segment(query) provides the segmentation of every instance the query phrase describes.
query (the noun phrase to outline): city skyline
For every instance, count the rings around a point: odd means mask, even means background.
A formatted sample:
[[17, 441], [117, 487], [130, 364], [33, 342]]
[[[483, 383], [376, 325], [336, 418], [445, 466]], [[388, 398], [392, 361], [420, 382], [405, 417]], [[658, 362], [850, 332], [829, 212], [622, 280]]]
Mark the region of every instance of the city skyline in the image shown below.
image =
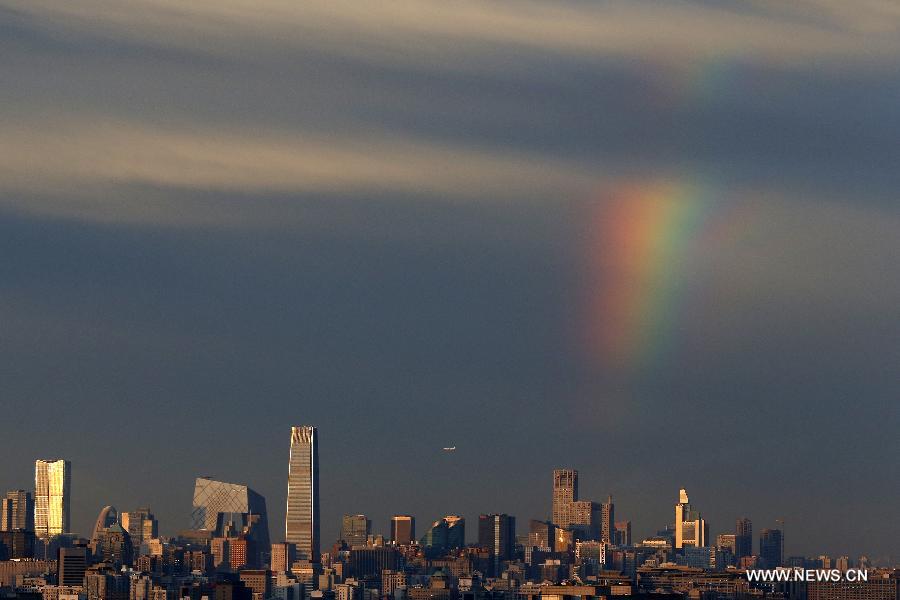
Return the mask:
[[[683, 487], [679, 492], [678, 503], [675, 507], [675, 517], [671, 523], [647, 524], [644, 533], [634, 535], [633, 540], [638, 541], [644, 538], [652, 538], [661, 530], [669, 528], [674, 548], [683, 548], [679, 540], [686, 539], [684, 545], [714, 546], [723, 536], [730, 537], [735, 556], [739, 559], [743, 550], [749, 548], [749, 553], [764, 560], [777, 550], [778, 561], [793, 556], [804, 556], [804, 552], [792, 553], [784, 548], [784, 517], [774, 519], [772, 528], [757, 521], [758, 540], [753, 534], [752, 518], [740, 517], [732, 521], [735, 525], [730, 528], [727, 524], [710, 534], [709, 525], [689, 503], [687, 492]], [[160, 535], [172, 535], [185, 529], [208, 528], [209, 523], [213, 523], [212, 533], [222, 535], [229, 524], [233, 522], [235, 513], [244, 513], [238, 516], [244, 520], [237, 524], [249, 525], [248, 516], [255, 511], [264, 526], [262, 535], [257, 528], [253, 535], [260, 547], [269, 547], [269, 540], [265, 497], [260, 495], [245, 485], [215, 481], [209, 475], [196, 478], [195, 485], [193, 507], [190, 517], [191, 528], [172, 527]], [[588, 528], [576, 522], [571, 525], [576, 530], [583, 529], [582, 535], [587, 535], [589, 539], [603, 540], [604, 528], [608, 521], [606, 510], [607, 503], [612, 503], [612, 496], [608, 495], [607, 502], [600, 504], [589, 501], [579, 500], [579, 471], [570, 467], [553, 468], [551, 484], [547, 490], [550, 501], [550, 509], [546, 516], [531, 516], [532, 521], [546, 519], [551, 523], [560, 518], [564, 520], [572, 518], [564, 509], [558, 512], [557, 503], [575, 503], [582, 502], [604, 508], [592, 512], [593, 528]], [[365, 546], [366, 535], [383, 535], [385, 539], [390, 540], [391, 520], [398, 516], [409, 516], [396, 514], [387, 517], [383, 527], [374, 527], [368, 513], [342, 514], [334, 539], [316, 542], [321, 547], [329, 547], [332, 542], [342, 539], [350, 544], [362, 542]], [[292, 445], [290, 457], [294, 457], [293, 448], [294, 443], [310, 445], [314, 450], [303, 453], [305, 463], [312, 459], [317, 464], [318, 428], [311, 426], [292, 427], [291, 436]], [[475, 524], [464, 535], [466, 544], [476, 543], [484, 536], [483, 521], [486, 516], [492, 518], [508, 518], [512, 520], [514, 530], [516, 515], [482, 512], [471, 522]], [[364, 524], [364, 532], [357, 542], [344, 537], [344, 531], [351, 531], [357, 535], [355, 520]], [[452, 526], [457, 519], [464, 528], [466, 518], [454, 515], [438, 517], [435, 526], [445, 520]], [[116, 514], [114, 506], [104, 506], [92, 531], [97, 531], [106, 513]], [[157, 521], [147, 508], [140, 508], [131, 514], [148, 515], [152, 522], [152, 531], [157, 533]], [[893, 555], [874, 557], [876, 564], [883, 560], [886, 566], [892, 564]], [[209, 515], [203, 507], [207, 502], [215, 506], [219, 516]], [[53, 459], [55, 463], [64, 464], [71, 478], [71, 460]], [[683, 516], [685, 528], [690, 523], [690, 533], [682, 534], [678, 516]], [[223, 489], [218, 492], [209, 492], [210, 486], [219, 486]], [[276, 535], [271, 540], [279, 544], [285, 541]], [[289, 480], [297, 463], [292, 459]], [[768, 549], [764, 548], [764, 540], [773, 539]], [[740, 539], [742, 532], [748, 533], [746, 542]], [[297, 545], [297, 558], [305, 555]], [[629, 533], [634, 516], [627, 521]], [[872, 557], [867, 551], [857, 554]], [[85, 536], [80, 531], [67, 532]], [[10, 495], [23, 490], [11, 490]], [[239, 534], [240, 527], [231, 530]], [[492, 543], [500, 544], [497, 537]], [[218, 508], [229, 508], [222, 512]], [[803, 547], [802, 540], [797, 546]], [[569, 488], [569, 492], [559, 491]], [[125, 512], [121, 516], [130, 514]]]
[[465, 517], [471, 539], [479, 514], [512, 514], [520, 525], [550, 515], [547, 479], [554, 468], [573, 467], [580, 472], [578, 520], [598, 511], [612, 494], [616, 521], [631, 520], [636, 540], [673, 521], [677, 490], [685, 488], [714, 540], [746, 515], [755, 534], [784, 522], [786, 551], [900, 557], [899, 497], [900, 233], [900, 14], [889, 0], [602, 0], [382, 0], [363, 10], [347, 0], [0, 0], [0, 420], [6, 453], [0, 460], [0, 491], [33, 488], [35, 458], [62, 456], [72, 462], [71, 526], [88, 536], [101, 508], [150, 509], [166, 534], [185, 528], [196, 477], [245, 484], [266, 498], [271, 539], [284, 535], [290, 426], [308, 422], [320, 427], [318, 520], [322, 548], [338, 535], [342, 514], [366, 514], [383, 534], [393, 513], [416, 516], [418, 537], [445, 514]]

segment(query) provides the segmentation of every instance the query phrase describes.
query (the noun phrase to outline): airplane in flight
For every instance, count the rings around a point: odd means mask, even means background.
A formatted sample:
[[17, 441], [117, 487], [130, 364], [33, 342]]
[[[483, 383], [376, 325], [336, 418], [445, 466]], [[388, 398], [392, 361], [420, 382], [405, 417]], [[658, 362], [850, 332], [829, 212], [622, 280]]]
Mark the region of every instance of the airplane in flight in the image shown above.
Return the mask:
[[444, 446], [443, 451], [448, 452], [452, 452], [456, 451], [456, 446], [451, 446], [453, 447], [445, 447]]

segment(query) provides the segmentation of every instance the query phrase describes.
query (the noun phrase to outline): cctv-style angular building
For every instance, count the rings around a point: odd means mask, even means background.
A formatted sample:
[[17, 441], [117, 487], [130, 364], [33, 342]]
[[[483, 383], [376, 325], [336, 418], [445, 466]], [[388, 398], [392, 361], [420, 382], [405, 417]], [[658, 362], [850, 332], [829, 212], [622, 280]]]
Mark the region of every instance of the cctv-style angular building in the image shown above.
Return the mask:
[[191, 517], [191, 529], [211, 531], [217, 537], [246, 533], [248, 538], [255, 542], [258, 548], [269, 548], [270, 544], [265, 498], [261, 495], [245, 485], [217, 481], [207, 477], [196, 478]]

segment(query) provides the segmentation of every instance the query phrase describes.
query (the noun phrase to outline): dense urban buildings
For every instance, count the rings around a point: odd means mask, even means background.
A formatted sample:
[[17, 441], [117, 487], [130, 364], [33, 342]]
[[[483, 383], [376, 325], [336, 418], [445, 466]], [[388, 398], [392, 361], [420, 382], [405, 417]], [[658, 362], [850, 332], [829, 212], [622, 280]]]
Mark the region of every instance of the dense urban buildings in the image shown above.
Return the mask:
[[45, 460], [35, 460], [34, 528], [37, 536], [42, 539], [47, 539], [70, 531], [71, 473], [71, 465], [69, 461], [61, 459]]
[[285, 541], [295, 545], [298, 558], [318, 563], [320, 551], [320, 520], [319, 499], [318, 444], [316, 428], [311, 426], [297, 426], [292, 428], [291, 435], [285, 530]]
[[[553, 501], [549, 511], [566, 525], [532, 518], [526, 531], [517, 536], [515, 516], [501, 512], [479, 515], [476, 540], [466, 540], [464, 517], [449, 514], [433, 522], [417, 542], [413, 515], [393, 515], [388, 539], [372, 529], [372, 521], [364, 514], [343, 515], [339, 537], [322, 553], [315, 552], [318, 510], [317, 439], [314, 427], [293, 427], [288, 494], [294, 493], [296, 511], [285, 525], [305, 525], [293, 531], [304, 546], [288, 540], [266, 545], [259, 543], [265, 518], [265, 500], [247, 486], [200, 477], [195, 482], [190, 529], [165, 537], [149, 507], [120, 513], [110, 504], [102, 508], [88, 540], [68, 531], [36, 541], [34, 532], [9, 524], [23, 524], [19, 506], [28, 506], [28, 491], [16, 490], [3, 498], [6, 529], [0, 532], [0, 598], [8, 600], [604, 600], [900, 600], [897, 569], [873, 569], [869, 557], [783, 556], [783, 529], [761, 529], [758, 555], [753, 555], [750, 519], [738, 519], [734, 533], [719, 533], [710, 545], [708, 524], [690, 504], [686, 489], [680, 489], [673, 522], [640, 540], [632, 539], [632, 521], [615, 521], [611, 495], [601, 504], [577, 499], [578, 473], [573, 469], [556, 469], [553, 479]], [[810, 569], [837, 569], [838, 574], [862, 568], [871, 577], [862, 581], [753, 581], [747, 569], [767, 568], [769, 573], [785, 573], [782, 564], [801, 572]], [[582, 501], [598, 514], [580, 515]], [[34, 560], [37, 547], [47, 560]]]

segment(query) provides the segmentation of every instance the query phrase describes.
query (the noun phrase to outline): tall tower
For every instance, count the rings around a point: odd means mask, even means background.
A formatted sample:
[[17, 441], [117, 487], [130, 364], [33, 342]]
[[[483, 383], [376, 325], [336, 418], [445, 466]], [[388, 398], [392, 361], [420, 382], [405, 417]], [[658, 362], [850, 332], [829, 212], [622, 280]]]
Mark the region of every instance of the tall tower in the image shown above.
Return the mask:
[[614, 506], [611, 495], [609, 495], [606, 502], [602, 504], [600, 540], [606, 543], [615, 543], [615, 531]]
[[752, 555], [752, 521], [748, 518], [741, 518], [736, 521], [735, 538], [735, 550], [734, 554], [737, 563], [740, 564], [740, 559]]
[[44, 539], [70, 531], [71, 471], [71, 462], [62, 459], [50, 460], [37, 459], [35, 463], [35, 508], [34, 518], [35, 532], [37, 536]]
[[515, 522], [515, 517], [504, 514], [482, 514], [479, 518], [478, 545], [488, 549], [491, 557], [491, 576], [499, 578], [501, 561], [509, 560], [514, 556], [516, 543]]
[[566, 528], [571, 521], [571, 505], [578, 500], [578, 474], [577, 470], [571, 469], [554, 469], [553, 474], [552, 522]]
[[319, 563], [320, 557], [319, 505], [318, 452], [317, 429], [312, 426], [294, 426], [291, 432], [287, 501], [285, 525], [285, 542], [295, 544], [298, 559]]

